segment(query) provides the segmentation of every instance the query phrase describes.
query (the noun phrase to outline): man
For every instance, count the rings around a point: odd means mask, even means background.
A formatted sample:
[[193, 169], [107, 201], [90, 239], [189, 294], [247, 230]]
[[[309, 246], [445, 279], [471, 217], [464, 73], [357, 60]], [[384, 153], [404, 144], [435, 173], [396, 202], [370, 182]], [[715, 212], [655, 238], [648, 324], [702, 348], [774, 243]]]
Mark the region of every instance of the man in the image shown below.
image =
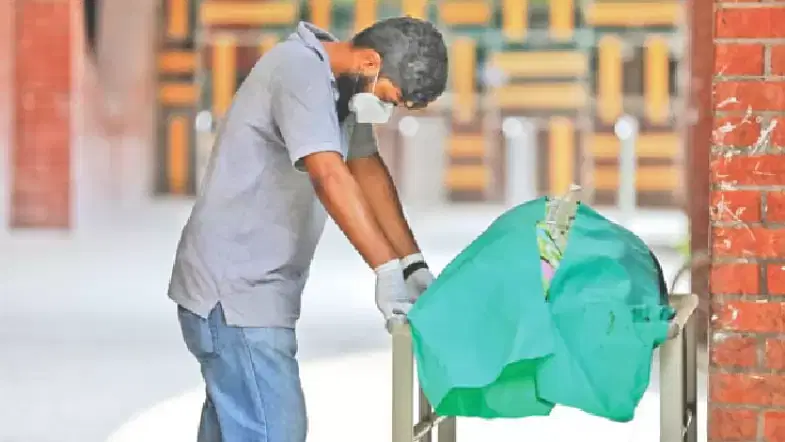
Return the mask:
[[442, 36], [431, 23], [406, 17], [381, 21], [356, 35], [351, 42], [341, 42], [310, 24], [301, 23], [293, 35], [263, 56], [240, 87], [219, 133], [198, 199], [180, 238], [168, 295], [179, 304], [178, 313], [185, 343], [200, 363], [207, 390], [199, 432], [200, 442], [304, 442], [306, 435], [306, 414], [296, 358], [295, 325], [300, 313], [301, 293], [328, 213], [376, 274], [376, 303], [385, 319], [405, 313], [433, 279], [405, 220], [388, 171], [379, 156], [371, 123], [386, 123], [394, 107], [423, 108], [444, 92], [447, 75], [447, 54]]

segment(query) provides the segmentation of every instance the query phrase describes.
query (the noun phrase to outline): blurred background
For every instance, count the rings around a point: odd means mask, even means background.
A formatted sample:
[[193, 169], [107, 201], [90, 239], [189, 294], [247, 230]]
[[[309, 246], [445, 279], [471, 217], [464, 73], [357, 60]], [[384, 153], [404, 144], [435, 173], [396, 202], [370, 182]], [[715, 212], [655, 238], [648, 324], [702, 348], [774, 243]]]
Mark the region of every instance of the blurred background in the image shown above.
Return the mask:
[[[429, 18], [442, 30], [449, 45], [451, 74], [448, 93], [423, 112], [397, 111], [392, 122], [377, 128], [382, 152], [394, 176], [418, 238], [431, 265], [440, 269], [507, 207], [544, 194], [560, 195], [574, 182], [583, 186], [584, 201], [637, 233], [653, 247], [671, 278], [689, 256], [689, 215], [685, 209], [692, 188], [708, 192], [708, 177], [688, 168], [694, 152], [708, 152], [708, 140], [688, 150], [689, 129], [700, 117], [691, 108], [689, 4], [680, 1], [526, 0], [78, 0], [2, 0], [0, 4], [0, 198], [0, 384], [0, 442], [103, 441], [128, 423], [144, 417], [158, 403], [199, 388], [199, 370], [182, 345], [173, 306], [165, 296], [175, 246], [208, 158], [216, 128], [231, 103], [233, 94], [258, 58], [292, 31], [300, 19], [310, 21], [344, 40], [380, 18], [401, 15]], [[327, 227], [306, 292], [300, 338], [304, 373], [312, 362], [386, 353], [389, 344], [372, 300], [373, 277], [333, 225]], [[154, 425], [163, 440], [186, 440], [196, 421], [185, 406]], [[160, 440], [151, 436], [125, 436], [127, 440]], [[699, 215], [698, 224], [708, 226], [708, 213]]]

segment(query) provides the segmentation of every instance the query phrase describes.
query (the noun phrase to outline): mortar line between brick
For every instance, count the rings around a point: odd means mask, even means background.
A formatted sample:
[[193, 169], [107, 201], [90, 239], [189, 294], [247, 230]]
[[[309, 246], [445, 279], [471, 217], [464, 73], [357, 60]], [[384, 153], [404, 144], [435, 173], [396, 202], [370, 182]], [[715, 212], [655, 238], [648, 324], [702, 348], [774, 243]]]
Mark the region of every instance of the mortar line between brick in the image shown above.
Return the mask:
[[760, 442], [764, 440], [765, 435], [765, 424], [764, 413], [762, 410], [757, 416], [757, 436], [756, 440]]
[[785, 5], [778, 3], [771, 3], [767, 2], [765, 7], [760, 7], [761, 3], [755, 2], [745, 3], [747, 2], [721, 2], [715, 4], [718, 10], [723, 9], [780, 9], [785, 8]]
[[714, 39], [715, 44], [785, 44], [785, 38], [766, 38], [744, 37], [718, 37]]
[[[714, 333], [716, 335], [724, 335], [730, 337], [736, 337], [752, 339], [752, 338], [759, 339], [764, 343], [768, 340], [777, 340], [781, 341], [785, 337], [785, 333], [779, 332], [765, 332], [750, 330], [743, 330], [723, 328], [717, 328]], [[753, 302], [756, 300], [740, 299], [737, 294], [733, 297], [735, 295], [718, 295], [723, 297], [721, 303], [736, 302]], [[758, 370], [758, 373], [785, 375], [785, 370], [780, 369], [776, 370], [766, 368], [762, 371]], [[727, 372], [730, 367], [724, 367], [722, 371]], [[774, 301], [774, 303], [783, 304], [782, 302]], [[738, 367], [734, 367], [734, 371], [738, 369]]]
[[[748, 114], [747, 109], [741, 110], [729, 110], [715, 109], [714, 112], [715, 116], [720, 117], [726, 117], [743, 116]], [[785, 112], [785, 111], [776, 111], [765, 110], [761, 111], [752, 111], [750, 115], [759, 116], [769, 116], [773, 117], [782, 116]]]
[[764, 76], [770, 77], [772, 76], [771, 65], [771, 44], [764, 44], [764, 68], [763, 73], [764, 71]]
[[760, 294], [770, 299], [771, 295], [768, 289], [768, 263], [762, 263], [758, 266], [759, 276], [759, 288]]
[[769, 76], [763, 75], [735, 75], [731, 76], [715, 75], [714, 78], [715, 82], [727, 82], [731, 81], [736, 82], [760, 82], [765, 81], [775, 83], [785, 81], [785, 76], [779, 75], [773, 75]]

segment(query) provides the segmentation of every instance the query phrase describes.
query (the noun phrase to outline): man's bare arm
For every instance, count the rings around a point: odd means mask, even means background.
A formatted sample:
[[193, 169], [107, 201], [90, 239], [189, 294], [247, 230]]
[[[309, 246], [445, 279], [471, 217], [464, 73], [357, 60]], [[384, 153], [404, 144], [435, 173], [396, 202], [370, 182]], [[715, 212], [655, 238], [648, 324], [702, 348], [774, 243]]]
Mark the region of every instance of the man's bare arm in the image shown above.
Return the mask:
[[420, 252], [419, 248], [404, 215], [402, 207], [390, 173], [384, 162], [378, 153], [367, 156], [351, 159], [347, 162], [349, 169], [359, 185], [381, 229], [396, 253], [398, 257], [405, 257]]
[[339, 154], [334, 152], [319, 152], [303, 158], [303, 165], [310, 177], [317, 195], [328, 212], [369, 266], [374, 269], [399, 257], [397, 251], [391, 244], [380, 226], [359, 185]]

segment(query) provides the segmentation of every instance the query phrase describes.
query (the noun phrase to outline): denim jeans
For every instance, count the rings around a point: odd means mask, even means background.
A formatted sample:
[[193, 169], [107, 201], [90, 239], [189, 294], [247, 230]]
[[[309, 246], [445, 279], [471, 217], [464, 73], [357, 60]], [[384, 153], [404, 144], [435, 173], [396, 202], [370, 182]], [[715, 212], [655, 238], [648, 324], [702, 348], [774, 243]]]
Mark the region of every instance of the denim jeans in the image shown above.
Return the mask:
[[307, 422], [304, 399], [300, 381], [298, 363], [296, 359], [297, 343], [294, 329], [269, 327], [255, 328], [230, 326], [226, 324], [220, 304], [205, 319], [178, 306], [178, 317], [185, 342], [189, 350], [199, 362], [206, 387], [206, 398], [202, 411], [197, 442], [304, 442], [306, 438]]

